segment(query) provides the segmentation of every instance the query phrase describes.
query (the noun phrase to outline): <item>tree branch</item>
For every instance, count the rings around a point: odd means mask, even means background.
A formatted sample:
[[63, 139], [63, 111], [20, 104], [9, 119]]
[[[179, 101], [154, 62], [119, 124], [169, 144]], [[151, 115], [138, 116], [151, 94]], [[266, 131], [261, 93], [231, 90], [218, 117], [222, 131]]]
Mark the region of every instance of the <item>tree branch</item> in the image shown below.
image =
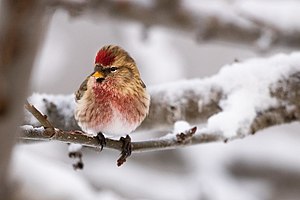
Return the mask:
[[[147, 141], [132, 142], [132, 152], [145, 152], [149, 151], [158, 150], [173, 149], [180, 146], [185, 146], [204, 143], [220, 141], [224, 141], [224, 137], [220, 135], [214, 134], [193, 134], [197, 131], [195, 127], [178, 134], [175, 134], [160, 138]], [[99, 142], [96, 137], [90, 136], [81, 131], [63, 131], [55, 128], [55, 134], [51, 137], [49, 137], [50, 131], [41, 127], [37, 128], [32, 127], [28, 126], [22, 126], [21, 129], [21, 134], [19, 138], [21, 140], [44, 140], [48, 141], [51, 140], [60, 141], [66, 143], [71, 143], [80, 144], [87, 147], [99, 148]], [[122, 150], [122, 141], [106, 138], [106, 145], [104, 148], [112, 149], [120, 151]]]
[[[250, 124], [252, 127], [250, 133], [261, 129], [259, 123], [268, 123], [279, 124], [299, 119], [300, 101], [299, 94], [300, 86], [299, 81], [300, 65], [295, 62], [299, 59], [300, 54], [293, 54], [289, 55], [280, 55], [265, 59], [252, 60], [227, 66], [218, 74], [212, 77], [202, 80], [198, 79], [176, 82], [149, 88], [151, 99], [149, 115], [136, 131], [147, 130], [160, 131], [167, 132], [172, 129], [175, 122], [179, 120], [184, 120], [195, 125], [206, 122], [217, 114], [223, 114], [227, 112], [225, 105], [232, 102], [231, 97], [242, 91], [243, 98], [237, 103], [232, 104], [236, 107], [246, 107], [253, 113], [249, 118], [244, 119], [243, 113], [234, 113], [239, 117], [235, 120], [247, 121], [247, 126], [246, 130], [250, 130]], [[48, 116], [48, 120], [57, 128], [64, 130], [80, 130], [74, 118], [74, 108], [75, 104], [73, 95], [64, 96], [34, 94], [30, 98], [30, 102], [36, 106], [40, 111]], [[40, 125], [31, 115], [27, 115], [23, 124], [30, 124], [36, 126]], [[254, 97], [261, 98], [263, 102], [256, 102]], [[281, 68], [275, 68], [274, 65], [279, 65]], [[252, 124], [255, 117], [257, 122]], [[254, 98], [250, 102], [249, 98]], [[273, 80], [269, 80], [271, 76]], [[266, 122], [262, 122], [264, 118]], [[280, 59], [280, 66], [278, 63]]]
[[[225, 142], [250, 135], [270, 126], [293, 122], [300, 120], [300, 53], [286, 55], [278, 55], [265, 59], [255, 59], [226, 66], [215, 76], [202, 80], [191, 80], [150, 88], [151, 102], [149, 117], [142, 124], [140, 130], [150, 130], [154, 131], [171, 129], [176, 121], [183, 120], [196, 124], [207, 120], [206, 126], [196, 132], [196, 128], [188, 129], [182, 133], [174, 134], [146, 141], [132, 142], [132, 150], [138, 152], [176, 148], [182, 146], [221, 141]], [[49, 129], [27, 126], [23, 127], [20, 139], [25, 140], [56, 140], [68, 143], [75, 143], [91, 147], [99, 147], [98, 139], [86, 135], [78, 129], [73, 115], [74, 105], [74, 96], [62, 96], [40, 95], [36, 94], [30, 98], [33, 103], [41, 108], [42, 112], [46, 112], [48, 118], [54, 126], [58, 125], [63, 128], [55, 129], [54, 137], [49, 137]], [[106, 138], [106, 148], [121, 150], [122, 142]], [[26, 121], [33, 122], [32, 117], [27, 116]], [[36, 122], [31, 124], [38, 125]]]
[[[285, 46], [297, 48], [300, 46], [300, 30], [295, 27], [291, 27], [287, 30], [282, 27], [273, 25], [259, 16], [249, 15], [240, 2], [233, 3], [232, 1], [228, 2], [221, 1], [217, 4], [205, 4], [205, 6], [197, 6], [197, 9], [189, 7], [184, 7], [185, 3], [184, 1], [169, 2], [169, 0], [159, 1], [152, 1], [152, 6], [143, 4], [138, 2], [105, 0], [101, 1], [94, 0], [77, 3], [66, 1], [57, 0], [52, 2], [52, 6], [56, 8], [62, 8], [68, 11], [71, 16], [76, 16], [86, 14], [96, 15], [101, 19], [106, 17], [114, 19], [136, 21], [144, 24], [146, 29], [152, 26], [163, 26], [168, 28], [186, 32], [193, 35], [199, 40], [204, 41], [219, 41], [233, 43], [237, 45], [245, 44], [248, 48], [250, 46], [264, 50], [268, 49], [274, 46]], [[268, 7], [279, 6], [280, 2], [272, 2]], [[276, 16], [276, 11], [272, 13]], [[294, 5], [299, 6], [300, 4]]]
[[[144, 141], [132, 142], [132, 152], [144, 152], [161, 150], [174, 149], [179, 147], [183, 147], [200, 144], [214, 142], [226, 142], [241, 138], [244, 138], [245, 134], [237, 134], [232, 137], [226, 137], [219, 133], [206, 133], [199, 131], [196, 134], [196, 127], [192, 128], [180, 133], [171, 133], [160, 138]], [[63, 131], [55, 128], [55, 134], [51, 137], [48, 136], [53, 133], [49, 129], [39, 128], [35, 128], [31, 126], [22, 126], [21, 131], [20, 140], [47, 140], [45, 141], [53, 140], [68, 143], [73, 143], [80, 144], [87, 147], [99, 148], [99, 141], [94, 137], [87, 135], [83, 132], [78, 130], [72, 131]], [[288, 123], [300, 120], [300, 106], [296, 109], [287, 111], [283, 106], [276, 109], [270, 109], [263, 113], [260, 113], [255, 119], [251, 125], [251, 129], [246, 131], [248, 135], [253, 134], [263, 129], [276, 125], [284, 123]], [[112, 149], [120, 151], [122, 150], [122, 141], [106, 138], [106, 145], [104, 148]], [[300, 78], [296, 81], [300, 83]], [[300, 98], [300, 92], [297, 97]], [[300, 74], [296, 75], [300, 77]]]
[[32, 105], [26, 100], [24, 107], [39, 121], [44, 128], [48, 129], [52, 132], [51, 135], [49, 135], [51, 138], [54, 133], [54, 128], [52, 124], [47, 120], [47, 116], [42, 114]]
[[[279, 98], [281, 102], [278, 105], [278, 107], [273, 107], [257, 114], [257, 115], [250, 125], [248, 130], [244, 130], [238, 134], [231, 137], [227, 137], [219, 133], [212, 132], [208, 133], [203, 132], [203, 128], [196, 133], [195, 127], [182, 133], [168, 135], [160, 138], [147, 141], [133, 142], [132, 147], [133, 152], [137, 151], [140, 152], [165, 149], [170, 149], [182, 146], [221, 141], [226, 142], [233, 139], [242, 138], [246, 135], [253, 134], [263, 129], [271, 126], [300, 120], [300, 76], [300, 72], [293, 74], [286, 79], [282, 80], [271, 89], [271, 93], [274, 97]], [[91, 147], [98, 147], [100, 142], [94, 137], [89, 136], [80, 131], [63, 131], [56, 128], [53, 137], [49, 137], [49, 129], [39, 128], [34, 128], [30, 126], [26, 126], [21, 128], [22, 132], [20, 139], [25, 140], [56, 140], [68, 143], [76, 143]], [[113, 140], [106, 137], [106, 148], [109, 148], [121, 151], [122, 143], [118, 140]]]

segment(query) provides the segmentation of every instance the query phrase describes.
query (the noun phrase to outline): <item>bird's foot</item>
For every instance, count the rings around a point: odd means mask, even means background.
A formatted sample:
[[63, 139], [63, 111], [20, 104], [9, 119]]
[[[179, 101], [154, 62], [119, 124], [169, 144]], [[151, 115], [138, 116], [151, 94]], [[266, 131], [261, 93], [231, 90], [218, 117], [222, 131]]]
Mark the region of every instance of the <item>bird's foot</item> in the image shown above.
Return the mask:
[[126, 137], [121, 137], [120, 140], [123, 144], [122, 145], [122, 149], [120, 158], [117, 161], [117, 166], [121, 166], [125, 161], [126, 163], [126, 158], [127, 158], [131, 155], [132, 149], [131, 139], [129, 135], [126, 135]]
[[106, 146], [106, 139], [104, 135], [100, 132], [97, 134], [98, 135], [94, 137], [98, 140], [100, 147], [100, 151], [102, 151], [104, 146]]

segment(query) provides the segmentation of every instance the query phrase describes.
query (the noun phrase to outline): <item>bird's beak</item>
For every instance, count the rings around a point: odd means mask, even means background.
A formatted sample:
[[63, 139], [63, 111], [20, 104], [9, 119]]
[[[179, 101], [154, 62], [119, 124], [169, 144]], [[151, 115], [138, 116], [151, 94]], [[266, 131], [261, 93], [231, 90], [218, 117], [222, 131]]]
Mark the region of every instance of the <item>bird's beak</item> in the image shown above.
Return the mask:
[[105, 76], [103, 72], [101, 71], [97, 71], [93, 73], [92, 76], [96, 78], [96, 82], [99, 83], [103, 82], [105, 80]]
[[93, 74], [91, 75], [97, 79], [100, 78], [105, 78], [104, 74], [102, 73], [104, 72], [97, 71]]

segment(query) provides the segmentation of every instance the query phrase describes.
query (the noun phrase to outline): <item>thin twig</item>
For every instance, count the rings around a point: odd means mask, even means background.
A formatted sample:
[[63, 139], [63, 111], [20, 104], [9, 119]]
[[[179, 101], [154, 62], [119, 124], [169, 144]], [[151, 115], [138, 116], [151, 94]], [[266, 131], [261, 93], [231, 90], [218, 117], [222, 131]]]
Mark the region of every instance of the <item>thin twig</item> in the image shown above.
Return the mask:
[[[203, 133], [197, 132], [195, 127], [178, 134], [169, 135], [156, 139], [146, 141], [132, 142], [132, 152], [142, 152], [158, 150], [173, 149], [182, 146], [186, 146], [204, 143], [217, 142], [221, 141], [226, 142], [231, 140], [246, 137], [244, 136], [253, 134], [263, 129], [276, 125], [298, 121], [300, 120], [300, 105], [298, 100], [296, 103], [290, 102], [294, 107], [289, 106], [288, 111], [286, 106], [281, 106], [277, 108], [271, 108], [263, 112], [258, 114], [249, 127], [249, 130], [241, 129], [243, 131], [230, 138], [225, 137], [219, 133]], [[99, 148], [99, 142], [96, 137], [88, 136], [84, 132], [75, 130], [71, 131], [63, 131], [59, 129], [54, 130], [55, 133], [51, 139], [47, 136], [52, 132], [49, 129], [37, 128], [30, 126], [22, 126], [21, 131], [20, 140], [55, 140], [67, 143], [75, 143], [94, 148]], [[274, 90], [273, 92], [281, 99], [299, 99], [298, 93], [289, 93], [284, 90], [280, 91]], [[115, 140], [106, 138], [106, 144], [105, 148], [115, 149], [121, 151], [123, 143], [119, 140]], [[294, 87], [298, 88], [296, 80]], [[282, 87], [284, 88], [286, 83], [284, 81]], [[296, 97], [290, 97], [291, 95]]]
[[[257, 112], [257, 116], [247, 125], [247, 130], [244, 125], [237, 130], [237, 134], [233, 137], [229, 138], [225, 138], [222, 133], [198, 132], [194, 134], [190, 129], [183, 135], [179, 134], [148, 141], [132, 142], [132, 151], [147, 151], [167, 149], [173, 149], [182, 146], [221, 141], [227, 142], [233, 139], [241, 138], [255, 133], [263, 129], [276, 125], [286, 123], [295, 122], [300, 120], [300, 95], [299, 91], [300, 79], [300, 72], [296, 72], [281, 80], [279, 80], [269, 86], [270, 93], [272, 97], [277, 99], [278, 104], [268, 109], [262, 109]], [[160, 124], [164, 125], [174, 124], [173, 121], [183, 118], [190, 122], [195, 121], [200, 115], [207, 120], [209, 116], [221, 111], [217, 107], [218, 103], [209, 103], [204, 105], [201, 101], [201, 95], [195, 96], [193, 90], [188, 87], [178, 97], [181, 101], [184, 97], [188, 103], [180, 105], [164, 102], [170, 98], [162, 98], [162, 94], [170, 93], [166, 90], [159, 90], [152, 94], [152, 107], [148, 119], [148, 124], [142, 125], [144, 129], [153, 130]], [[78, 125], [75, 129], [70, 120], [73, 116], [67, 116], [59, 112], [53, 115], [54, 112], [48, 110], [48, 105], [45, 105], [46, 109], [53, 122], [57, 118], [62, 119], [65, 125], [58, 126], [55, 122], [55, 127], [59, 127], [60, 129], [55, 128], [53, 138], [48, 137], [54, 132], [47, 128], [34, 128], [31, 126], [26, 126], [22, 128], [20, 140], [49, 140], [51, 139], [68, 143], [76, 143], [84, 146], [99, 147], [99, 143], [98, 139], [86, 135], [80, 131], [64, 131], [62, 130], [78, 129]], [[106, 148], [115, 149], [121, 151], [123, 143], [118, 140], [114, 140], [106, 138]], [[72, 112], [73, 110], [72, 104], [67, 102], [71, 101], [72, 95], [64, 100], [63, 105], [60, 98], [60, 104], [51, 103], [51, 107], [55, 107], [55, 110], [62, 110], [56, 108], [61, 104]], [[221, 98], [218, 92], [212, 92], [209, 95], [212, 102], [220, 101]], [[214, 105], [213, 111], [203, 109], [209, 107], [205, 105]], [[165, 107], [167, 107], [166, 113], [162, 112]], [[203, 81], [198, 87], [204, 85]], [[47, 100], [47, 95], [42, 98]], [[158, 101], [161, 99], [167, 99], [164, 101]], [[168, 118], [168, 121], [160, 118]], [[154, 104], [157, 108], [153, 109]], [[171, 102], [178, 102], [174, 100]], [[192, 87], [192, 84], [188, 85]]]
[[[187, 146], [197, 144], [213, 142], [221, 141], [225, 140], [223, 136], [218, 134], [193, 134], [196, 132], [196, 127], [187, 130], [182, 133], [178, 133], [181, 135], [186, 133], [187, 137], [184, 143], [181, 142], [181, 140], [178, 140], [178, 134], [173, 135], [145, 141], [132, 142], [132, 152], [146, 152], [150, 151], [159, 150], [174, 149], [181, 146]], [[97, 149], [99, 148], [99, 142], [96, 137], [93, 137], [85, 134], [81, 131], [63, 131], [55, 128], [55, 134], [50, 138], [46, 136], [50, 133], [48, 129], [37, 128], [31, 127], [21, 127], [21, 131], [20, 140], [44, 140], [48, 141], [52, 140], [59, 141], [66, 143], [73, 143], [80, 144], [87, 147], [91, 147]], [[109, 139], [111, 138], [106, 138], [106, 144], [105, 148], [121, 151], [123, 143], [119, 140]], [[192, 137], [188, 137], [191, 135], [193, 135]]]
[[48, 138], [49, 136], [52, 137], [55, 133], [55, 129], [53, 125], [51, 124], [47, 118], [47, 116], [43, 114], [26, 100], [24, 107], [38, 120], [45, 129], [49, 129], [51, 131], [46, 133], [49, 133]]

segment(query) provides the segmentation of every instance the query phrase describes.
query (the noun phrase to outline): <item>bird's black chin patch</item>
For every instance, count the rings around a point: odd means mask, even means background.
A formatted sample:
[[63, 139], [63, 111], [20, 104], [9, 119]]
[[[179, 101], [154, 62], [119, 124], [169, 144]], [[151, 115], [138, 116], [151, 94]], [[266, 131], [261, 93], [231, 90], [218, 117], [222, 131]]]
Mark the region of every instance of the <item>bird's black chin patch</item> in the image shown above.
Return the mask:
[[106, 79], [104, 78], [97, 78], [96, 81], [97, 83], [101, 83]]

